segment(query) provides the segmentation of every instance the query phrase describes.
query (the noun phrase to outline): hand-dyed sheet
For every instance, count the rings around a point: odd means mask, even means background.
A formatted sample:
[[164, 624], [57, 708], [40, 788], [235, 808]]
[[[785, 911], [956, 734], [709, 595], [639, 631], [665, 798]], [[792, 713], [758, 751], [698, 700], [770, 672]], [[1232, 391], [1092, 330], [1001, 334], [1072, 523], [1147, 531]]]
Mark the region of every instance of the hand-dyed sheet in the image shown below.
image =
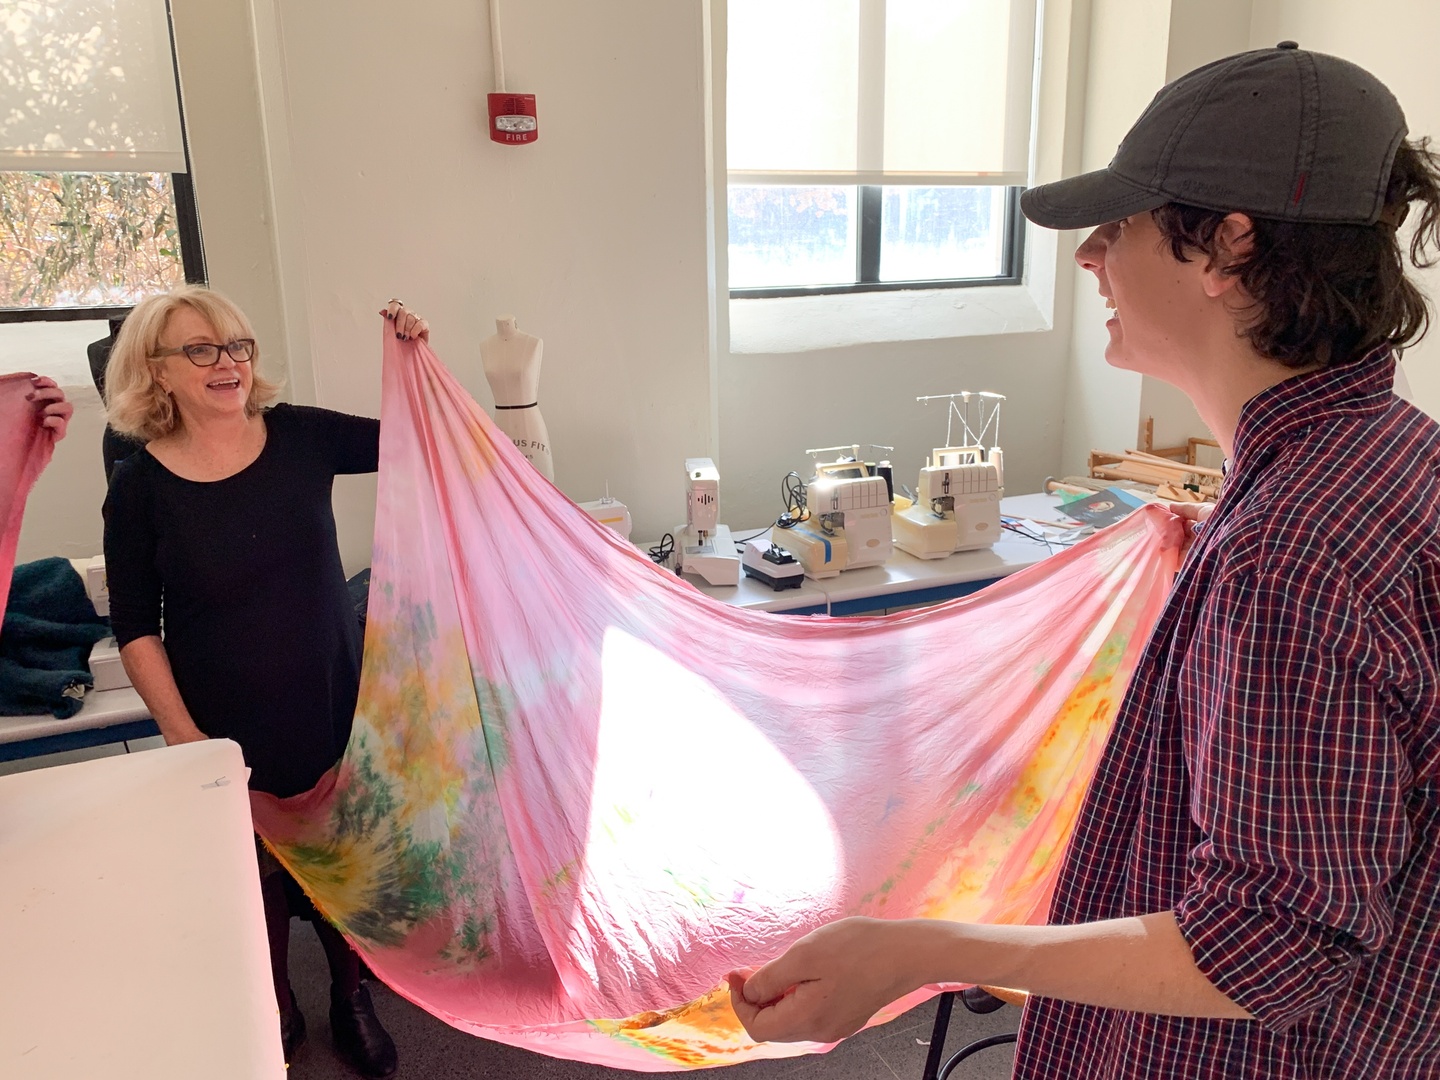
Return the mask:
[[[654, 1072], [803, 1053], [818, 1046], [749, 1044], [719, 987], [728, 968], [765, 962], [816, 925], [850, 913], [1016, 922], [1043, 919], [1064, 843], [1118, 703], [1176, 566], [1180, 524], [1160, 509], [1149, 510], [972, 598], [883, 618], [798, 618], [740, 611], [701, 595], [583, 514], [526, 462], [423, 344], [400, 345], [386, 332], [379, 495], [362, 687], [353, 735], [342, 763], [314, 791], [284, 802], [253, 795], [256, 822], [279, 856], [391, 987], [460, 1029], [552, 1055]], [[927, 995], [897, 1003], [884, 1019]]]
[[28, 397], [33, 389], [33, 376], [29, 373], [0, 375], [0, 624], [2, 624], [9, 592], [25, 504], [30, 490], [53, 454], [54, 441], [43, 427], [39, 414]]

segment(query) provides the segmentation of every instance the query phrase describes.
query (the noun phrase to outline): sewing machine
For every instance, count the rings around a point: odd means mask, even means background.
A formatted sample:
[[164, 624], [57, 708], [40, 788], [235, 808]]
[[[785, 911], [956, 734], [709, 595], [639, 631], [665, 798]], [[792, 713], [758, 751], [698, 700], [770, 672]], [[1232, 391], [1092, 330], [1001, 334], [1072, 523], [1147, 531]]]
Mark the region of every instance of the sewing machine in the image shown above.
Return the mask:
[[578, 503], [578, 507], [599, 523], [609, 527], [624, 539], [629, 540], [632, 527], [632, 520], [627, 506], [609, 495], [608, 485], [606, 493], [601, 499]]
[[862, 460], [857, 446], [807, 450], [812, 457], [826, 453], [849, 450], [851, 455], [832, 462], [816, 462], [816, 475], [806, 488], [807, 520], [787, 531], [782, 542], [804, 568], [805, 575], [815, 579], [836, 576], [844, 570], [883, 564], [892, 553], [891, 512], [892, 489], [886, 461], [877, 466]]
[[729, 528], [718, 522], [718, 472], [710, 458], [693, 458], [685, 460], [687, 524], [677, 531], [675, 539], [676, 574], [688, 573], [700, 577], [711, 585], [738, 585], [741, 573], [741, 556], [734, 543]]
[[992, 424], [994, 441], [998, 442], [1000, 406], [1005, 397], [997, 394], [964, 392], [953, 395], [937, 395], [917, 398], [918, 402], [947, 398], [947, 444], [952, 434], [950, 423], [956, 415], [961, 419], [966, 445], [936, 448], [920, 471], [915, 501], [896, 511], [893, 521], [895, 546], [921, 559], [941, 559], [955, 552], [990, 546], [999, 536], [1001, 527], [999, 506], [1003, 493], [1003, 453], [997, 445], [986, 450], [982, 443]]

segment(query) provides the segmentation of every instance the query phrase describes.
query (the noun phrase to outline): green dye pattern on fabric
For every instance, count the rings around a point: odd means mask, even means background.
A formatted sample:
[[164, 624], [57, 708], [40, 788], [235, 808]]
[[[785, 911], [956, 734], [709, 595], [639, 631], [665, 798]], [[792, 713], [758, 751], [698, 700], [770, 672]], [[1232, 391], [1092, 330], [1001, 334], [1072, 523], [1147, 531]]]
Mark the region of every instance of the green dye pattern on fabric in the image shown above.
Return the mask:
[[410, 643], [417, 653], [428, 650], [438, 637], [437, 623], [432, 603], [428, 600], [418, 604], [406, 602], [403, 609], [408, 625]]
[[[408, 910], [414, 912], [413, 921], [421, 921], [448, 907], [451, 893], [447, 886], [450, 876], [445, 865], [450, 857], [450, 844], [440, 841], [410, 842], [400, 849], [400, 879], [403, 889], [403, 899]], [[403, 830], [408, 839], [409, 828]]]
[[369, 743], [369, 732], [362, 732], [352, 743], [349, 759], [351, 767], [348, 783], [337, 791], [332, 815], [337, 839], [369, 837], [379, 825], [395, 814], [399, 805], [390, 780], [375, 766], [375, 754]]
[[892, 890], [913, 868], [922, 851], [932, 843], [934, 835], [950, 818], [953, 810], [970, 797], [982, 791], [982, 785], [972, 780], [959, 787], [950, 800], [946, 811], [928, 821], [923, 828], [919, 837], [904, 854], [897, 865], [897, 873], [877, 887], [860, 896], [859, 903], [861, 907], [873, 903], [878, 895], [883, 903], [884, 895]]
[[335, 872], [344, 868], [334, 847], [329, 845], [298, 844], [284, 847], [284, 854], [296, 873], [312, 883], [319, 882], [326, 882], [333, 885], [343, 884], [343, 878]]
[[496, 924], [493, 915], [478, 917], [473, 914], [467, 914], [459, 931], [438, 954], [440, 958], [453, 962], [482, 963], [493, 955], [488, 943], [489, 936], [495, 932]]
[[[394, 783], [378, 770], [369, 732], [361, 731], [351, 746], [347, 782], [337, 790], [331, 818], [334, 841], [324, 846], [298, 845], [287, 849], [287, 855], [313, 886], [347, 887], [342, 848], [362, 841], [377, 853], [367, 894], [345, 921], [345, 930], [358, 938], [383, 947], [400, 947], [414, 927], [454, 907], [455, 883], [471, 880], [471, 853], [455, 847], [449, 839], [417, 842], [403, 821]], [[466, 928], [456, 930], [461, 942], [455, 959], [481, 960], [489, 953], [482, 943], [464, 944]]]
[[479, 709], [485, 752], [492, 773], [497, 777], [505, 768], [510, 758], [507, 733], [506, 719], [519, 708], [517, 699], [508, 686], [488, 680], [482, 676], [476, 676], [474, 680], [476, 698]]
[[551, 902], [561, 898], [563, 893], [567, 892], [574, 882], [574, 872], [576, 865], [576, 860], [572, 860], [552, 874], [541, 880], [540, 896]]
[[1098, 678], [1107, 678], [1113, 676], [1119, 668], [1124, 658], [1131, 634], [1116, 628], [1106, 639], [1097, 652], [1088, 670], [1092, 674]]
[[433, 918], [449, 906], [449, 891], [441, 886], [440, 879], [446, 876], [444, 869], [436, 865], [443, 859], [444, 845], [437, 842], [408, 843], [407, 830], [394, 831], [387, 844], [392, 857], [382, 861], [365, 906], [351, 915], [346, 927], [352, 935], [382, 946], [395, 947], [402, 945], [414, 927]]
[[[953, 807], [981, 791], [981, 785], [974, 781], [969, 781], [960, 787], [952, 798], [950, 805]], [[935, 819], [931, 826], [927, 826], [927, 833], [944, 821], [945, 817]]]
[[695, 884], [680, 879], [673, 870], [666, 868], [663, 872], [674, 882], [675, 886], [690, 898], [696, 906], [702, 909], [708, 908], [717, 902], [718, 898], [714, 892], [705, 884]]

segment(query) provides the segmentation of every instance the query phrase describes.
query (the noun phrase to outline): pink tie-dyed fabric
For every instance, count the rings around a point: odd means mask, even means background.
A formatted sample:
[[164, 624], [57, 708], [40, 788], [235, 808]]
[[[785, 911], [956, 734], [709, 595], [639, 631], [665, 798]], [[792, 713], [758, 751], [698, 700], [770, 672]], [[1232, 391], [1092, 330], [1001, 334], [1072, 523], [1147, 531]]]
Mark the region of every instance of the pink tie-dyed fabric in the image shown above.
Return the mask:
[[0, 375], [0, 624], [3, 624], [25, 504], [31, 489], [53, 454], [54, 441], [43, 427], [39, 414], [28, 396], [33, 389], [33, 375], [26, 373]]
[[[314, 791], [287, 801], [252, 795], [256, 825], [325, 913], [344, 930], [383, 981], [458, 1029], [564, 1058], [651, 1072], [802, 1054], [820, 1046], [749, 1043], [720, 987], [727, 969], [765, 962], [815, 926], [847, 914], [1014, 922], [1043, 920], [1063, 847], [1122, 694], [1177, 564], [1180, 522], [1155, 508], [968, 599], [882, 618], [791, 617], [741, 611], [703, 595], [591, 520], [529, 465], [423, 344], [400, 344], [386, 331], [378, 509], [362, 686], [353, 735], [342, 762]], [[923, 999], [932, 989], [895, 1003], [877, 1022]]]

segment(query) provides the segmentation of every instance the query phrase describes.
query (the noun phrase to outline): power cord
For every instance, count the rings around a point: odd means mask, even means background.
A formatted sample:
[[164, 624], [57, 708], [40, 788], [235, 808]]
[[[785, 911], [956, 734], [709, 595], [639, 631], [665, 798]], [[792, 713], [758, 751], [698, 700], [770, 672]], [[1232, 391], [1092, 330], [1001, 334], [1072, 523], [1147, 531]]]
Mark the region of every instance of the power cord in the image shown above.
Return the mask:
[[807, 486], [798, 474], [792, 470], [781, 479], [781, 493], [784, 512], [776, 521], [774, 527], [781, 529], [790, 529], [809, 519], [810, 514], [807, 505]]
[[675, 541], [673, 535], [667, 532], [662, 537], [657, 545], [650, 548], [647, 553], [651, 560], [660, 565], [668, 563], [674, 552]]
[[1056, 548], [1067, 548], [1079, 542], [1085, 536], [1074, 536], [1067, 540], [1055, 540], [1033, 530], [1019, 525], [1019, 519], [1001, 516], [1002, 529], [1013, 533], [1031, 541], [1044, 544], [1053, 552]]

